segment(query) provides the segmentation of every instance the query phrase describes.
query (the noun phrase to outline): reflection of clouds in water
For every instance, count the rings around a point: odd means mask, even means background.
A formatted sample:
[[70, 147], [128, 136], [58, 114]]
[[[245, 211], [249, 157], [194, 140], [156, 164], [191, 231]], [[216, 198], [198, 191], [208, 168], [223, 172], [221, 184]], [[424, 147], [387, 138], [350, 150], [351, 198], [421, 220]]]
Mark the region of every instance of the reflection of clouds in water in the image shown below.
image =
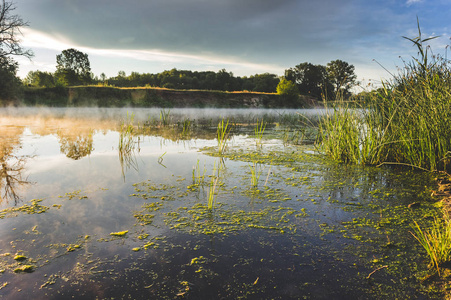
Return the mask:
[[29, 155], [34, 155], [42, 157], [49, 156], [54, 156], [60, 153], [58, 140], [56, 136], [51, 134], [42, 136], [42, 135], [35, 134], [31, 133], [30, 129], [26, 128], [23, 135], [21, 137], [21, 146], [14, 154], [18, 156]]
[[60, 166], [68, 165], [68, 160], [70, 160], [63, 155], [60, 154], [51, 156], [49, 155], [40, 157], [36, 157], [28, 162], [27, 167], [27, 172], [31, 174], [31, 176], [36, 176], [36, 174], [43, 173], [54, 169], [62, 167]]

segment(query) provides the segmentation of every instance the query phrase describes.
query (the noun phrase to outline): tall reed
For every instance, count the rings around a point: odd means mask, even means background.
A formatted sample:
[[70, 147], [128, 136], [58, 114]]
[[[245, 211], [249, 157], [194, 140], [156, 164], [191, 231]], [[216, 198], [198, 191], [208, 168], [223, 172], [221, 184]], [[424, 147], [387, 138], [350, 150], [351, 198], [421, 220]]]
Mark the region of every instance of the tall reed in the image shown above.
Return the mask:
[[139, 149], [139, 137], [137, 140], [135, 134], [135, 129], [133, 125], [134, 118], [134, 114], [129, 115], [127, 112], [127, 121], [122, 122], [120, 130], [119, 141], [118, 147], [119, 159], [121, 166], [123, 176], [125, 176], [124, 170], [131, 167], [137, 169], [137, 163], [134, 155], [137, 144]]
[[266, 128], [266, 122], [262, 119], [261, 123], [258, 122], [258, 120], [257, 118], [257, 123], [255, 128], [254, 129], [255, 138], [257, 142], [257, 144], [261, 143], [262, 138], [265, 130]]
[[226, 121], [225, 123], [223, 118], [222, 121], [218, 123], [217, 131], [218, 151], [218, 152], [221, 156], [225, 151], [227, 146], [227, 142], [231, 130], [231, 126], [229, 126], [229, 119], [227, 119], [227, 123]]
[[209, 210], [213, 210], [216, 204], [216, 200], [218, 193], [216, 190], [217, 189], [220, 176], [221, 168], [221, 164], [219, 164], [219, 167], [216, 167], [216, 163], [215, 162], [213, 169], [213, 173], [211, 177], [208, 195], [207, 203], [207, 207]]
[[440, 266], [444, 263], [450, 261], [451, 257], [451, 221], [448, 215], [446, 213], [443, 221], [435, 218], [431, 228], [428, 230], [423, 230], [415, 220], [413, 228], [415, 232], [411, 234], [419, 241], [419, 242], [423, 247], [426, 251], [429, 256], [431, 261], [430, 264], [432, 268], [435, 268], [440, 276]]
[[197, 160], [197, 163], [195, 167], [193, 167], [192, 174], [193, 184], [202, 185], [204, 184], [205, 174], [206, 170], [204, 165], [204, 167], [202, 173], [201, 171], [199, 163], [199, 160]]
[[163, 126], [168, 126], [170, 122], [170, 117], [169, 119], [170, 114], [170, 110], [166, 111], [167, 110], [163, 109], [160, 112], [160, 122], [162, 125]]
[[252, 187], [256, 188], [258, 186], [258, 182], [261, 174], [262, 172], [261, 166], [260, 166], [254, 162], [253, 161], [253, 165], [248, 164], [251, 172], [251, 183]]
[[319, 127], [319, 144], [323, 151], [338, 161], [366, 164], [377, 164], [386, 163], [403, 164], [429, 170], [451, 170], [451, 131], [448, 126], [451, 122], [451, 72], [448, 61], [439, 55], [431, 56], [428, 52], [429, 47], [424, 44], [429, 38], [422, 38], [420, 27], [418, 24], [418, 37], [408, 39], [417, 47], [419, 55], [410, 62], [405, 62], [403, 71], [393, 77], [391, 81], [384, 82], [382, 88], [371, 93], [367, 103], [360, 109], [351, 108], [342, 101], [321, 119]]

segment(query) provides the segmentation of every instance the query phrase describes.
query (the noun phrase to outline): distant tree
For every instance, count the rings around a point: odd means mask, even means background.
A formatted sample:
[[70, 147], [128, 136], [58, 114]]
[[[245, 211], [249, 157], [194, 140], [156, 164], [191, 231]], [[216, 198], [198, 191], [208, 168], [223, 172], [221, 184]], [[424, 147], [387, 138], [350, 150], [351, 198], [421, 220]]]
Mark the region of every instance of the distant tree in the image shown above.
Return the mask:
[[101, 80], [104, 85], [106, 81], [106, 77], [105, 73], [102, 72], [100, 75], [100, 80]]
[[282, 78], [277, 86], [276, 91], [277, 89], [277, 94], [281, 95], [286, 102], [290, 104], [290, 106], [294, 106], [297, 104], [299, 97], [299, 91], [296, 85], [296, 84], [291, 81], [286, 79], [287, 78]]
[[326, 67], [321, 65], [314, 65], [310, 63], [302, 63], [285, 71], [285, 78], [290, 81], [296, 84], [301, 94], [308, 95], [320, 99], [331, 90], [331, 84], [328, 79]]
[[26, 75], [28, 76], [24, 79], [24, 83], [28, 85], [39, 87], [54, 87], [55, 85], [54, 77], [52, 73], [48, 72], [35, 71], [31, 71]]
[[233, 73], [231, 72], [227, 72], [226, 69], [221, 69], [216, 75], [215, 85], [212, 88], [216, 90], [229, 91], [233, 90], [232, 85], [233, 87]]
[[33, 54], [31, 50], [24, 49], [20, 44], [20, 40], [19, 36], [21, 35], [20, 28], [28, 26], [28, 23], [24, 21], [17, 15], [12, 14], [16, 8], [12, 2], [7, 2], [3, 0], [0, 3], [0, 57], [7, 57], [12, 55], [17, 56], [24, 56], [28, 58], [32, 58]]
[[75, 49], [71, 48], [72, 49], [63, 50], [61, 54], [57, 55], [57, 70], [55, 74], [59, 82], [63, 83], [65, 85], [74, 85], [87, 84], [91, 83], [92, 79], [90, 64], [88, 57], [88, 55]]
[[14, 100], [17, 96], [20, 90], [21, 85], [21, 81], [16, 75], [18, 67], [18, 63], [12, 59], [8, 57], [4, 56], [0, 56], [0, 100]]
[[30, 58], [34, 55], [31, 50], [24, 49], [20, 44], [20, 28], [28, 26], [28, 23], [23, 21], [18, 15], [13, 14], [13, 12], [16, 8], [13, 3], [2, 0], [0, 3], [0, 100], [12, 100], [17, 97], [21, 84], [20, 80], [16, 76], [18, 68], [18, 64], [10, 56], [22, 56]]
[[254, 83], [253, 91], [260, 92], [272, 93], [276, 92], [276, 89], [280, 81], [280, 80], [277, 75], [268, 73], [263, 73], [265, 74], [257, 74], [251, 77]]
[[355, 85], [357, 76], [355, 74], [355, 70], [354, 66], [344, 61], [340, 60], [335, 60], [328, 63], [326, 68], [328, 77], [330, 81], [334, 87], [334, 95], [338, 96], [342, 96], [346, 98], [350, 96], [350, 88]]

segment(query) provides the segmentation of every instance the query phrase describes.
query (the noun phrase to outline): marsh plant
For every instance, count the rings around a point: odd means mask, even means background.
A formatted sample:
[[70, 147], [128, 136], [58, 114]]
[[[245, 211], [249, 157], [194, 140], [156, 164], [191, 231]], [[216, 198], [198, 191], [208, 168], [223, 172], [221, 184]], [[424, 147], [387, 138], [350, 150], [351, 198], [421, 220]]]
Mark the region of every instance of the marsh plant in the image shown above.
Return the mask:
[[163, 109], [161, 110], [160, 111], [160, 124], [165, 127], [170, 125], [170, 110], [167, 110]]
[[193, 184], [199, 185], [200, 186], [204, 186], [206, 168], [205, 167], [201, 170], [199, 162], [199, 160], [197, 160], [197, 163], [195, 167], [194, 165], [192, 172], [192, 176]]
[[181, 134], [180, 132], [181, 137], [189, 137], [191, 132], [191, 129], [194, 123], [189, 119], [186, 119], [181, 122], [179, 122], [179, 127], [181, 127]]
[[418, 23], [418, 36], [414, 38], [406, 38], [417, 48], [419, 55], [410, 62], [405, 62], [403, 69], [388, 82], [384, 82], [382, 88], [371, 93], [364, 107], [359, 109], [340, 102], [322, 118], [319, 127], [319, 141], [324, 152], [339, 161], [364, 164], [379, 164], [383, 163], [402, 164], [430, 170], [450, 170], [451, 164], [451, 131], [449, 127], [451, 120], [451, 72], [449, 61], [438, 55], [431, 55], [429, 46], [424, 43], [433, 38], [423, 38]]
[[257, 118], [257, 123], [255, 128], [254, 129], [255, 138], [257, 142], [257, 144], [261, 143], [262, 138], [265, 130], [266, 128], [267, 123], [262, 119], [263, 120], [259, 123], [258, 119]]
[[283, 131], [282, 139], [283, 143], [284, 146], [291, 145], [299, 145], [303, 143], [305, 135], [306, 135], [306, 129], [303, 127], [298, 129], [286, 128]]
[[209, 188], [207, 203], [207, 207], [210, 211], [213, 210], [216, 204], [216, 201], [219, 189], [219, 185], [220, 173], [222, 169], [222, 165], [221, 163], [217, 164], [219, 165], [218, 168], [215, 162], [213, 169], [213, 173], [211, 177]]
[[230, 130], [231, 132], [231, 127], [229, 124], [229, 118], [225, 123], [223, 118], [218, 124], [217, 131], [218, 152], [221, 156], [225, 151], [227, 146], [227, 142], [229, 138]]
[[139, 150], [139, 136], [137, 139], [136, 136], [135, 129], [133, 125], [134, 118], [134, 114], [129, 115], [127, 112], [127, 121], [122, 122], [120, 130], [118, 150], [120, 163], [121, 165], [123, 176], [124, 174], [124, 169], [132, 167], [136, 169], [137, 168], [137, 164], [135, 156], [135, 152], [137, 145]]
[[253, 163], [251, 166], [249, 163], [249, 166], [251, 174], [251, 184], [253, 188], [256, 188], [258, 186], [258, 182], [261, 174], [262, 173], [262, 169], [261, 165], [254, 162]]
[[414, 232], [413, 235], [423, 247], [426, 251], [430, 258], [430, 267], [435, 268], [440, 275], [440, 268], [443, 263], [450, 261], [451, 257], [451, 221], [447, 213], [443, 220], [435, 218], [433, 223], [431, 227], [427, 230], [420, 227], [415, 220], [413, 228]]

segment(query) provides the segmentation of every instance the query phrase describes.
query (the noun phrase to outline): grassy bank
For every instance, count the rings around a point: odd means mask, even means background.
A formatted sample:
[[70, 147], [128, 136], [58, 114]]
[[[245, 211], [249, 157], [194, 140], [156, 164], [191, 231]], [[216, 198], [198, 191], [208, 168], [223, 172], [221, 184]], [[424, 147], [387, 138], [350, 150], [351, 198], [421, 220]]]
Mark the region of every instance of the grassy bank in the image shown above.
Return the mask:
[[79, 107], [83, 106], [114, 107], [193, 107], [244, 108], [248, 107], [252, 108], [259, 107], [263, 108], [304, 107], [310, 104], [306, 98], [301, 97], [298, 101], [294, 103], [280, 95], [269, 93], [241, 92], [205, 91], [201, 90], [178, 90], [155, 88], [122, 88], [95, 86], [81, 86], [79, 87], [32, 88], [25, 88], [23, 99], [23, 104], [31, 106], [72, 106]]

